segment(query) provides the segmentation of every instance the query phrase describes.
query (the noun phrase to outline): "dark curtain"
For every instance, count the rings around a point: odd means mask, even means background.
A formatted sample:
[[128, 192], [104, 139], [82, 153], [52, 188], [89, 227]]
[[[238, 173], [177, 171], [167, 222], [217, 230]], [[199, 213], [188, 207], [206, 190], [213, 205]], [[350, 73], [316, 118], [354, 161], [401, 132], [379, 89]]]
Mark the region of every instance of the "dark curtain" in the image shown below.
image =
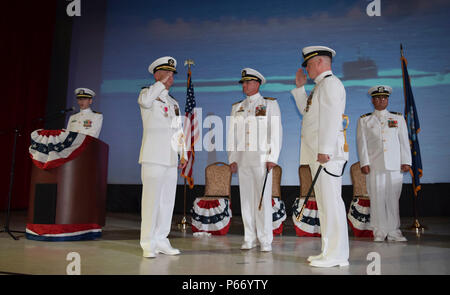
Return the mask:
[[0, 119], [0, 154], [2, 158], [0, 169], [0, 210], [6, 209], [10, 181], [11, 177], [10, 173], [13, 150], [14, 130], [18, 129], [20, 134], [17, 138], [17, 146], [16, 150], [14, 183], [12, 193], [12, 209], [23, 209], [28, 207], [30, 174], [32, 164], [28, 152], [30, 141], [30, 134], [34, 129], [43, 128], [43, 123], [35, 120], [45, 116], [46, 105], [48, 93], [52, 47], [55, 25], [56, 5], [58, 0], [32, 1], [9, 1], [2, 3], [2, 13], [0, 31], [1, 42], [0, 51], [2, 62], [1, 96]]

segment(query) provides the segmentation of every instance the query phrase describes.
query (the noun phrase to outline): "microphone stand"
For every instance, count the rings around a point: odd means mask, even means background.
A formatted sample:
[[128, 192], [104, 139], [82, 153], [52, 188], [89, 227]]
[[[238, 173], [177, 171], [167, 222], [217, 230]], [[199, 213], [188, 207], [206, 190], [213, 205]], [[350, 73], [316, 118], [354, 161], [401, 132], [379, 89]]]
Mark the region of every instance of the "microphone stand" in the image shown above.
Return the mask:
[[[11, 209], [11, 203], [13, 186], [14, 182], [15, 166], [16, 151], [17, 143], [17, 137], [21, 135], [19, 131], [19, 127], [13, 128], [14, 136], [11, 167], [10, 170], [10, 179], [8, 195], [7, 211], [6, 216], [6, 221], [3, 230], [0, 230], [0, 234], [4, 232], [8, 234], [15, 240], [19, 240], [20, 239], [11, 233], [25, 233], [24, 231], [20, 231], [12, 230], [9, 228]], [[50, 115], [47, 117], [43, 117], [35, 119], [31, 122], [36, 122], [47, 121], [49, 118], [56, 117], [59, 115], [63, 115], [69, 111], [65, 110], [59, 112], [55, 114]], [[0, 131], [0, 135], [9, 133], [7, 131]]]
[[6, 218], [6, 222], [3, 230], [0, 231], [0, 233], [4, 232], [9, 234], [14, 240], [18, 240], [19, 238], [13, 235], [12, 233], [25, 233], [24, 231], [20, 231], [10, 230], [9, 226], [10, 218], [10, 212], [12, 193], [13, 186], [14, 180], [15, 164], [15, 160], [17, 141], [17, 137], [20, 136], [18, 128], [14, 128], [14, 139], [12, 156], [12, 160], [10, 172], [10, 180], [8, 196], [8, 201]]

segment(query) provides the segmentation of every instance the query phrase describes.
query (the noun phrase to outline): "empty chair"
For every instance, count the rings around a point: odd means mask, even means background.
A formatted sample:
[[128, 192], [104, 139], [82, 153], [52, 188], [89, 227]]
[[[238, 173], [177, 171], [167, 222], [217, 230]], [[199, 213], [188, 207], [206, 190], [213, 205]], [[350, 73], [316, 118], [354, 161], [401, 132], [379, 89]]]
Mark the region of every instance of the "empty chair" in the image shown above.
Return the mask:
[[228, 164], [221, 162], [217, 162], [207, 166], [205, 169], [205, 191], [204, 196], [195, 199], [191, 210], [192, 218], [192, 232], [207, 232], [216, 235], [225, 235], [229, 230], [232, 215], [231, 206], [231, 179], [232, 175]]

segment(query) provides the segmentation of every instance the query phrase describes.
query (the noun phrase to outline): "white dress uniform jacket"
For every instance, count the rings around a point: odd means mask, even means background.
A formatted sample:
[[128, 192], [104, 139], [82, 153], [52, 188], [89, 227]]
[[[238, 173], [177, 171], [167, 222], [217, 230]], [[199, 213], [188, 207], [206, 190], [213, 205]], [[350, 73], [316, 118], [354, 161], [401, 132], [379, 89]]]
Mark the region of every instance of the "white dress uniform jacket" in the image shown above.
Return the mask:
[[[301, 136], [300, 164], [308, 164], [317, 160], [317, 153], [330, 155], [330, 158], [336, 160], [348, 160], [348, 152], [344, 151], [345, 138], [343, 131], [342, 124], [345, 107], [346, 93], [343, 85], [341, 81], [329, 71], [325, 71], [314, 79], [316, 85], [308, 98], [304, 87], [293, 89], [291, 92], [294, 97], [298, 108], [303, 117], [302, 121]], [[310, 104], [308, 107], [308, 99], [310, 99]]]
[[361, 116], [358, 122], [357, 135], [358, 152], [361, 167], [369, 165], [371, 170], [388, 170], [399, 171], [402, 164], [411, 165], [411, 155], [407, 129], [405, 120], [401, 114], [389, 112], [387, 110], [379, 111], [375, 110], [373, 113]]
[[187, 151], [185, 144], [178, 102], [170, 96], [163, 83], [157, 82], [151, 86], [141, 90], [138, 100], [140, 107], [143, 124], [143, 136], [139, 159], [139, 163], [151, 163], [170, 166], [177, 166], [178, 160], [178, 155], [183, 156], [186, 161], [187, 157]]
[[227, 140], [227, 147], [229, 163], [235, 162], [240, 166], [247, 166], [251, 167], [260, 166], [268, 162], [277, 163], [281, 148], [282, 142], [282, 133], [281, 116], [279, 106], [275, 99], [265, 98], [258, 93], [238, 103], [235, 103], [232, 108]]
[[[343, 118], [346, 101], [346, 95], [344, 87], [340, 80], [329, 71], [325, 71], [314, 79], [316, 85], [308, 97], [304, 87], [296, 88], [291, 91], [300, 112], [303, 116], [301, 134], [301, 140], [300, 163], [309, 165], [313, 176], [314, 176], [319, 166], [317, 159], [318, 153], [329, 154], [330, 159], [324, 166], [331, 173], [340, 175], [344, 163], [348, 158], [348, 152], [344, 151], [345, 138], [343, 130]], [[342, 178], [330, 176], [322, 170], [314, 187], [321, 229], [322, 253], [314, 258], [328, 264], [334, 261], [348, 264], [349, 250], [346, 210], [341, 195]]]
[[102, 127], [103, 115], [99, 113], [92, 111], [91, 108], [87, 108], [69, 117], [68, 125], [66, 129], [67, 130], [87, 135], [98, 138]]

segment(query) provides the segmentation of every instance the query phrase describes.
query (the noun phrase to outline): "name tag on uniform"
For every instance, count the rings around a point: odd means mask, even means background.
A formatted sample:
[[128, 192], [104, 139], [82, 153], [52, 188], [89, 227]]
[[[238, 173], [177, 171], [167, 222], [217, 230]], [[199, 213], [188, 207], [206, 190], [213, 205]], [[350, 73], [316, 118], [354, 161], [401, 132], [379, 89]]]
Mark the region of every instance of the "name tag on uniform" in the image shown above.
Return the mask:
[[243, 107], [241, 106], [239, 110], [236, 112], [244, 112], [245, 111]]
[[397, 128], [398, 126], [398, 121], [392, 119], [388, 119], [388, 127], [391, 128]]

